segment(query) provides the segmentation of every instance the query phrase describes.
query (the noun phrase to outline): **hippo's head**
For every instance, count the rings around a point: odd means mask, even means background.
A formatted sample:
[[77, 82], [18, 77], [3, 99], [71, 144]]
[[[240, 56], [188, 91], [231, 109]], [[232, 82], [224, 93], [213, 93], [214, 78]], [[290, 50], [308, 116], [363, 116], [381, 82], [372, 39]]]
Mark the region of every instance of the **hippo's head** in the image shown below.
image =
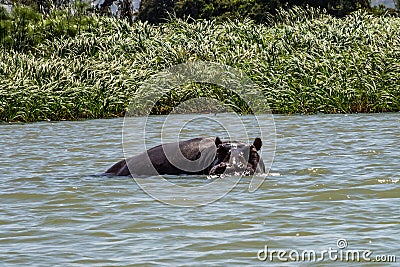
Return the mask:
[[211, 167], [209, 174], [212, 175], [224, 174], [243, 175], [252, 175], [256, 172], [264, 172], [264, 165], [260, 161], [260, 157], [258, 153], [262, 145], [262, 142], [260, 138], [255, 139], [252, 145], [236, 141], [232, 142], [223, 142], [217, 137], [215, 140], [215, 144], [217, 148], [217, 152], [216, 157]]

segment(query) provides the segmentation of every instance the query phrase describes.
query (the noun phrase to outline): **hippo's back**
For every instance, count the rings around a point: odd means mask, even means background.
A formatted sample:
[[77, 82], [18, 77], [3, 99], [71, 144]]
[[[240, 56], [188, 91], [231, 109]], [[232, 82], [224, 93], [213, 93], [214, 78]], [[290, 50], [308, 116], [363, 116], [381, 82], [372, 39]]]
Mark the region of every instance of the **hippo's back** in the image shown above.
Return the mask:
[[121, 176], [133, 175], [147, 175], [151, 176], [161, 174], [207, 174], [210, 166], [214, 159], [216, 150], [214, 140], [213, 138], [196, 138], [179, 142], [162, 144], [152, 148], [140, 154], [130, 158], [122, 160], [114, 165], [106, 171], [106, 174]]

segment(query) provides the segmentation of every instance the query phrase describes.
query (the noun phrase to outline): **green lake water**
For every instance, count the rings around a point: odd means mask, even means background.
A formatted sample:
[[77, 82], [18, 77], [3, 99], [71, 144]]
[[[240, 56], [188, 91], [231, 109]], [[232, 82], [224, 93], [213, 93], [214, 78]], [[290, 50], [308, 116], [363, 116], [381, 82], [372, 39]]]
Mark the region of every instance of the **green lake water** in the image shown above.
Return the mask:
[[[400, 164], [400, 113], [375, 114], [290, 116], [274, 116], [276, 128], [276, 152], [270, 173], [257, 191], [249, 193], [247, 178], [242, 178], [233, 190], [215, 202], [195, 207], [177, 207], [155, 200], [143, 191], [132, 178], [96, 176], [124, 157], [121, 142], [122, 119], [96, 120], [67, 122], [0, 125], [0, 266], [264, 266], [272, 264], [269, 258], [261, 262], [259, 251], [265, 249], [295, 251], [313, 250], [319, 253], [324, 250], [370, 250], [372, 262], [379, 256], [397, 256], [397, 263], [369, 262], [368, 266], [398, 266], [400, 259]], [[211, 136], [221, 132], [217, 125], [203, 125], [198, 122], [198, 128], [182, 134], [194, 137], [205, 131]], [[180, 185], [200, 186], [211, 181], [200, 177], [171, 177]], [[309, 261], [285, 262], [275, 257], [273, 261], [277, 266], [309, 266]], [[317, 266], [344, 265], [326, 256]], [[343, 248], [338, 247], [338, 240], [348, 244]], [[144, 141], [138, 138], [132, 141], [138, 145]], [[356, 261], [349, 261], [349, 265], [360, 266]], [[157, 184], [157, 176], [149, 180]], [[218, 118], [226, 121], [222, 113]], [[263, 125], [263, 116], [258, 121]]]

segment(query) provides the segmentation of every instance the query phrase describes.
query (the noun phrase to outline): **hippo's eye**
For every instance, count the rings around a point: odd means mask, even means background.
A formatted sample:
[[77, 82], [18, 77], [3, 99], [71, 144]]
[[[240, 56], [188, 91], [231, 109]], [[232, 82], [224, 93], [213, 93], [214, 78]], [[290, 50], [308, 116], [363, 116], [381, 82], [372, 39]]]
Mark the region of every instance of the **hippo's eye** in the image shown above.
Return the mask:
[[218, 146], [217, 153], [222, 154], [227, 154], [229, 151], [229, 149], [223, 146], [220, 146], [219, 148]]

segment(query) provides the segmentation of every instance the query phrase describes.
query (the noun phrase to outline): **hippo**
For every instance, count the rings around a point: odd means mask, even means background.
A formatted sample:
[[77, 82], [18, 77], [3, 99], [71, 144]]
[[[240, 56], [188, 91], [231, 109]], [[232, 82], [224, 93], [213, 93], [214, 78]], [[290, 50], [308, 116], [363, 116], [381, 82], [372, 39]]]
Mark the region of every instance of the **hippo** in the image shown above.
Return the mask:
[[107, 170], [105, 174], [111, 176], [131, 176], [136, 175], [140, 176], [165, 175], [178, 175], [182, 174], [191, 175], [215, 175], [219, 176], [223, 174], [242, 175], [248, 176], [257, 173], [262, 173], [266, 171], [263, 162], [260, 158], [259, 152], [263, 143], [260, 138], [255, 138], [253, 144], [248, 144], [238, 141], [226, 142], [222, 142], [220, 138], [215, 138], [195, 138], [189, 140], [159, 145], [133, 157], [119, 161]]

